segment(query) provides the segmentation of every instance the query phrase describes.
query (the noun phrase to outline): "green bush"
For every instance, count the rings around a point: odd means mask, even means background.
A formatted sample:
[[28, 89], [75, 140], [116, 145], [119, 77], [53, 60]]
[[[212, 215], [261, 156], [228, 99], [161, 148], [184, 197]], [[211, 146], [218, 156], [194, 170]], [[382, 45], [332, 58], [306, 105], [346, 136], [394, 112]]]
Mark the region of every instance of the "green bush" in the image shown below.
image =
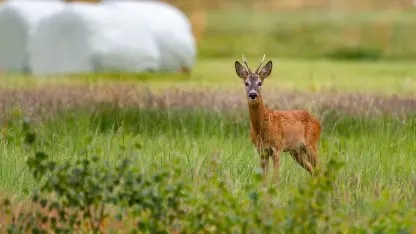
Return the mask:
[[145, 174], [125, 159], [121, 159], [115, 164], [111, 164], [97, 157], [86, 157], [72, 161], [59, 162], [37, 149], [35, 140], [36, 136], [25, 121], [23, 128], [26, 134], [24, 140], [27, 145], [31, 145], [35, 155], [27, 158], [27, 165], [39, 186], [29, 194], [33, 203], [41, 208], [14, 214], [9, 199], [4, 200], [3, 210], [12, 216], [12, 222], [7, 225], [8, 233], [30, 232], [35, 233], [46, 233], [51, 230], [57, 233], [71, 233], [75, 231], [96, 233], [118, 231], [105, 223], [109, 220], [118, 220], [126, 230], [117, 230], [122, 232], [143, 233], [302, 233], [410, 233], [415, 230], [416, 211], [395, 203], [389, 202], [390, 196], [386, 191], [380, 200], [373, 203], [370, 214], [357, 219], [344, 210], [337, 192], [337, 172], [343, 165], [335, 154], [318, 176], [312, 177], [303, 185], [293, 191], [291, 199], [284, 204], [280, 202], [276, 192], [278, 188], [264, 183], [262, 171], [257, 169], [252, 175], [252, 182], [237, 190], [233, 189], [233, 181], [228, 172], [220, 167], [221, 162], [215, 157], [206, 165], [207, 169], [197, 175], [209, 182], [201, 184], [189, 178], [180, 165], [181, 162], [174, 159], [164, 163], [162, 169], [155, 167], [152, 174]]

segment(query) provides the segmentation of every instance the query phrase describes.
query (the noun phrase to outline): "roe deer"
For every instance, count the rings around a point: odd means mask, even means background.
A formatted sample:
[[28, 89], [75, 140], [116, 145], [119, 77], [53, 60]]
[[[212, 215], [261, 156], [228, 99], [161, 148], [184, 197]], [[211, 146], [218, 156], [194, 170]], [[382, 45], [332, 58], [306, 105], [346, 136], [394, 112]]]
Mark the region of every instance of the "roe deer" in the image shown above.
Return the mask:
[[264, 105], [260, 90], [264, 80], [271, 74], [273, 65], [271, 60], [262, 67], [265, 58], [265, 54], [254, 74], [250, 69], [244, 56], [245, 55], [241, 55], [246, 67], [235, 61], [235, 69], [237, 74], [243, 81], [245, 85], [248, 102], [249, 112], [251, 127], [251, 139], [257, 150], [260, 156], [260, 164], [264, 172], [267, 173], [269, 158], [272, 158], [275, 172], [279, 170], [280, 156], [281, 152], [289, 152], [293, 159], [312, 175], [314, 175], [316, 171], [318, 157], [317, 153], [317, 144], [320, 137], [321, 125], [319, 121], [309, 112], [302, 110], [291, 110], [283, 111], [267, 109]]

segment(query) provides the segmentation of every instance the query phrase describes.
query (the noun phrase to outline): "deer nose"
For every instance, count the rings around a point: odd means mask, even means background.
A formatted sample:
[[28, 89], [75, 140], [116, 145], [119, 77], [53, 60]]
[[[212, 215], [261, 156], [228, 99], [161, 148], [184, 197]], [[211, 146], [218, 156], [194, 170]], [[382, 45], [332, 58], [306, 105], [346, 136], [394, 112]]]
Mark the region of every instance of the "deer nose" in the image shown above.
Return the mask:
[[252, 91], [251, 93], [250, 91], [248, 95], [250, 99], [254, 99], [258, 97], [256, 96], [258, 96], [256, 92]]

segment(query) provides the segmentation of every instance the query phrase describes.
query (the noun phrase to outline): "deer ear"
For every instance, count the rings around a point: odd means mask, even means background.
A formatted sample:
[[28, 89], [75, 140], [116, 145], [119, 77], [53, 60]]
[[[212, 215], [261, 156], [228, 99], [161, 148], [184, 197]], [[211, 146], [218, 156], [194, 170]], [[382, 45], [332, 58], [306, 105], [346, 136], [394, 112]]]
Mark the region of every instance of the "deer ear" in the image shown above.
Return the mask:
[[273, 65], [271, 60], [270, 62], [269, 60], [269, 63], [268, 61], [264, 67], [260, 70], [259, 75], [262, 79], [265, 79], [266, 78], [271, 74]]
[[237, 75], [241, 78], [245, 79], [248, 75], [249, 74], [246, 68], [237, 61], [235, 61], [235, 68]]

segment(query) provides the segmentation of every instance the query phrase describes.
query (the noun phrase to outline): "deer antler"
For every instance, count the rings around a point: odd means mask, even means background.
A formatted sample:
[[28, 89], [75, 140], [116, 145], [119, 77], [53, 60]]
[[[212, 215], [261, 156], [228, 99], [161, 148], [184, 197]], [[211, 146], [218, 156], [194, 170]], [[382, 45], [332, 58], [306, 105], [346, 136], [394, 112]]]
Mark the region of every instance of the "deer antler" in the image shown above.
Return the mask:
[[264, 54], [262, 59], [258, 67], [255, 72], [256, 74], [260, 71], [259, 70], [261, 67], [263, 63], [265, 58], [265, 54]]
[[242, 55], [242, 59], [246, 66], [250, 74], [251, 72], [252, 74], [250, 67], [249, 67], [247, 62], [243, 54]]

